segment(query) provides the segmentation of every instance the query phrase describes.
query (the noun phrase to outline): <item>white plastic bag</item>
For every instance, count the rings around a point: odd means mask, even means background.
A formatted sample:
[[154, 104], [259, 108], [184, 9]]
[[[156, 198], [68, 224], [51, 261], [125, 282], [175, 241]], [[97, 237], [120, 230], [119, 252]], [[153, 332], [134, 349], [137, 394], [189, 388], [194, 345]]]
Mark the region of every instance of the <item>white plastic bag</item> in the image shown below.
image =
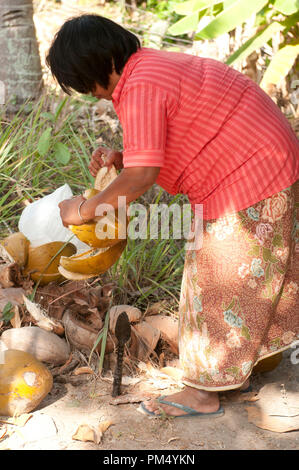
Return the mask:
[[[73, 196], [72, 191], [68, 184], [65, 184], [57, 189], [52, 193], [26, 206], [21, 215], [19, 222], [19, 231], [23, 233], [33, 246], [37, 246], [54, 241], [61, 241], [66, 242], [73, 235], [72, 232], [63, 226], [58, 205], [60, 202]], [[85, 251], [91, 248], [75, 237], [70, 241], [77, 247], [77, 251]]]

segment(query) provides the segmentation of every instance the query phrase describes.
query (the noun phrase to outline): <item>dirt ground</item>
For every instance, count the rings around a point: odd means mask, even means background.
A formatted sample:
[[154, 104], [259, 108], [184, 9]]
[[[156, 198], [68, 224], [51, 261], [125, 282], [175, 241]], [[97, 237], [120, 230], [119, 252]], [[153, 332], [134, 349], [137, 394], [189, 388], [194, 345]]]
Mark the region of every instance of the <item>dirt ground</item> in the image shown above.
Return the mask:
[[[290, 397], [299, 411], [299, 365], [290, 360], [293, 349], [284, 352], [283, 360], [277, 368], [271, 372], [256, 374], [252, 377], [253, 393], [243, 394], [236, 392], [226, 392], [221, 395], [221, 401], [226, 413], [222, 417], [204, 419], [193, 417], [174, 419], [150, 418], [138, 412], [139, 403], [114, 404], [111, 395], [112, 384], [110, 379], [90, 379], [78, 386], [54, 382], [52, 390], [35, 411], [23, 427], [7, 425], [10, 430], [0, 441], [1, 449], [22, 450], [103, 450], [109, 451], [158, 450], [185, 451], [224, 450], [294, 450], [299, 448], [299, 429], [289, 432], [275, 432], [258, 427], [248, 420], [247, 407], [255, 407], [260, 411], [268, 405], [278, 403], [282, 396], [286, 402]], [[146, 375], [135, 384], [123, 385], [121, 398], [136, 396], [141, 386], [148, 394], [157, 393], [165, 395], [176, 388], [173, 384], [169, 387], [166, 379], [164, 387], [159, 381], [152, 380]], [[83, 442], [72, 438], [77, 428], [84, 423], [96, 428], [98, 424], [106, 421], [113, 422], [102, 436], [101, 443]], [[260, 392], [267, 389], [266, 395]]]

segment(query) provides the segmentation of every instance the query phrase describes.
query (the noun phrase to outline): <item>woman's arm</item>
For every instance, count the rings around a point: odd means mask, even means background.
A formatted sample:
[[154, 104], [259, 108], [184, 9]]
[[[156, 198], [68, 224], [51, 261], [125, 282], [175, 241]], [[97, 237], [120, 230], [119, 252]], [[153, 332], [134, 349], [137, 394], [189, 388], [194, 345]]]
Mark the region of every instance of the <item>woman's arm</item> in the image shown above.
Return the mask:
[[[118, 196], [125, 196], [125, 204], [129, 204], [147, 191], [155, 182], [160, 171], [160, 167], [134, 167], [123, 169], [116, 179], [103, 191], [90, 199], [86, 200], [81, 196], [71, 199], [63, 201], [59, 204], [62, 221], [64, 226], [72, 225], [80, 225], [95, 218], [96, 214], [96, 209], [102, 204], [108, 204], [116, 208], [118, 207]], [[78, 213], [78, 207], [81, 202], [83, 202], [80, 208], [81, 219]], [[100, 215], [103, 212], [99, 210]]]

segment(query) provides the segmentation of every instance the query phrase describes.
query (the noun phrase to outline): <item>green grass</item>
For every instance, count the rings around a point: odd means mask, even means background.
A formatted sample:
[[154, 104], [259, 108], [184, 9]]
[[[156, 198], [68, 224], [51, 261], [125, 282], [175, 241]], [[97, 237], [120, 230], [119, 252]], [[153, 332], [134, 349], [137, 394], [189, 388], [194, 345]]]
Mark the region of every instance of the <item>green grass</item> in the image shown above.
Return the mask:
[[[0, 238], [4, 238], [7, 234], [18, 230], [18, 222], [25, 204], [50, 193], [65, 183], [69, 184], [74, 194], [79, 194], [93, 185], [94, 179], [87, 170], [92, 150], [97, 147], [96, 140], [101, 136], [107, 146], [121, 147], [121, 135], [113, 133], [103, 121], [94, 122], [92, 109], [93, 99], [89, 97], [82, 98], [59, 96], [49, 93], [33, 104], [30, 112], [24, 108], [16, 115], [7, 119], [0, 110]], [[112, 280], [118, 285], [117, 296], [119, 302], [134, 304], [145, 308], [149, 303], [165, 299], [169, 299], [169, 311], [176, 310], [179, 296], [184, 256], [183, 242], [172, 239], [162, 239], [152, 240], [148, 237], [143, 240], [128, 239], [128, 244], [121, 258], [103, 277], [103, 283], [107, 279]], [[143, 205], [157, 203], [162, 199], [170, 204], [177, 199], [171, 200], [162, 189], [159, 194], [150, 199], [150, 192], [141, 198]]]

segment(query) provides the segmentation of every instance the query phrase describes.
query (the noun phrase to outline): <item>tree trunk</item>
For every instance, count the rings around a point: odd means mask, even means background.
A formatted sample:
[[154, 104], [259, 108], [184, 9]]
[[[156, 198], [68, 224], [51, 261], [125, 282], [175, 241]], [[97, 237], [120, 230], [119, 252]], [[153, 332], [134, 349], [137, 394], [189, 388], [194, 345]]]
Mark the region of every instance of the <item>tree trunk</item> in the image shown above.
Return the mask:
[[[33, 18], [33, 9], [32, 0], [0, 0], [0, 102], [8, 104], [9, 111], [16, 111], [22, 104], [28, 100], [33, 100], [38, 97], [42, 88], [42, 76], [41, 65]], [[5, 92], [3, 97], [3, 87]]]

